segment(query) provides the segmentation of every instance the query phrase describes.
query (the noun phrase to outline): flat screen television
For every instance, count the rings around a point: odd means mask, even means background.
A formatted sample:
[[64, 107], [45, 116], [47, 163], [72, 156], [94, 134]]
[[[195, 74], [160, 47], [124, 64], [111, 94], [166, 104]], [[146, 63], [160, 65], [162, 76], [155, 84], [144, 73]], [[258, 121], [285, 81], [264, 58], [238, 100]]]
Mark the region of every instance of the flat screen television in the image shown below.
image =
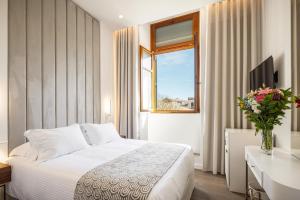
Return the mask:
[[271, 56], [268, 58], [260, 64], [254, 69], [250, 72], [250, 88], [251, 90], [255, 90], [260, 88], [264, 85], [267, 87], [273, 88], [275, 87], [274, 74], [274, 66], [273, 57]]

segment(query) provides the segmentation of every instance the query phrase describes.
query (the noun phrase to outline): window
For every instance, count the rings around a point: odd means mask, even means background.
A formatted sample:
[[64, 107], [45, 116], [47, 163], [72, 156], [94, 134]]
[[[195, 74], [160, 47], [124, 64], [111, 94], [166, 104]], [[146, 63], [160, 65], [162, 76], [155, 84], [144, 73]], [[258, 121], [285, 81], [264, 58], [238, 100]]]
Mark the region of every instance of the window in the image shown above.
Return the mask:
[[150, 51], [141, 46], [140, 47], [140, 91], [141, 95], [140, 102], [140, 110], [143, 111], [150, 111], [152, 107], [152, 55]]
[[[141, 86], [141, 111], [152, 110], [153, 112], [174, 113], [186, 113], [199, 112], [199, 43], [198, 39], [199, 25], [199, 13], [194, 13], [187, 15], [156, 23], [151, 25], [151, 52], [142, 47], [140, 52], [141, 60], [140, 74]], [[143, 64], [148, 60], [147, 64]]]
[[195, 88], [194, 71], [195, 67], [194, 62], [194, 48], [170, 52], [156, 55], [156, 106], [156, 110], [161, 111], [195, 111]]

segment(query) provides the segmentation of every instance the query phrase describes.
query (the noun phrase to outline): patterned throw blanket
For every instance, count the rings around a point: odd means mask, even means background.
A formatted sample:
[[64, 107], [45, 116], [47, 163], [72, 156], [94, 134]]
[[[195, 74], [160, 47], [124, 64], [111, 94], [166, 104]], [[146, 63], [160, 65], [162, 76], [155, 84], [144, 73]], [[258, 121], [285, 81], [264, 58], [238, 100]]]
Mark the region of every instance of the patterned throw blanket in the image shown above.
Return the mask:
[[184, 151], [185, 147], [177, 145], [167, 144], [156, 144], [148, 143], [139, 148], [121, 156], [111, 161], [97, 167], [91, 170], [82, 176], [77, 183], [74, 196], [74, 200], [146, 200], [152, 189], [155, 185], [174, 163]]

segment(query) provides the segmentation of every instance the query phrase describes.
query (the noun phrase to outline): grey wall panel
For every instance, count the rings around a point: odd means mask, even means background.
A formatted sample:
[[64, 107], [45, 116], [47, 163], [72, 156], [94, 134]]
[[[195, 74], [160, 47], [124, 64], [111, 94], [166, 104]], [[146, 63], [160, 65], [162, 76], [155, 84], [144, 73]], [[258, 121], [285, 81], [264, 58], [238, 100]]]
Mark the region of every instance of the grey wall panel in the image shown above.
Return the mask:
[[55, 93], [56, 95], [55, 88], [55, 0], [43, 0], [43, 21], [42, 25], [43, 35], [43, 51], [42, 49], [43, 54], [42, 56], [43, 60], [42, 65], [43, 63], [43, 128], [52, 128], [56, 127], [55, 112]]
[[42, 49], [42, 24], [42, 4], [41, 0], [27, 0], [27, 129], [42, 128], [42, 53], [41, 55]]
[[100, 26], [98, 21], [94, 19], [93, 20], [93, 60], [94, 80], [94, 122], [96, 123], [100, 123], [101, 121], [101, 110], [100, 87]]
[[22, 0], [9, 0], [8, 4], [9, 8], [8, 12], [9, 14], [8, 19], [9, 27], [8, 31], [9, 39], [8, 43], [9, 47], [8, 54], [8, 61], [9, 67], [8, 71], [9, 77], [9, 90], [8, 99], [9, 108], [8, 112], [9, 118], [8, 127], [9, 133], [8, 137], [9, 141], [9, 151], [16, 146], [21, 144], [25, 141], [23, 135], [26, 128], [26, 1]]
[[67, 29], [66, 18], [67, 20], [66, 7], [66, 0], [56, 0], [56, 123], [57, 127], [66, 126], [67, 124], [67, 51], [66, 47], [67, 41], [67, 34], [66, 36]]
[[77, 94], [78, 102], [77, 106], [78, 114], [78, 123], [84, 123], [85, 121], [85, 114], [86, 116], [85, 107], [85, 78], [85, 27], [85, 14], [83, 10], [78, 7], [77, 8]]
[[85, 30], [86, 32], [86, 121], [90, 123], [93, 123], [93, 108], [94, 110], [93, 103], [93, 97], [94, 99], [93, 92], [93, 35], [92, 18], [90, 15], [86, 14]]
[[9, 65], [8, 69], [9, 93], [9, 106], [8, 110], [9, 128], [9, 150], [25, 142], [24, 133], [25, 130], [35, 128], [53, 128], [75, 123], [94, 122], [100, 123], [100, 27], [99, 22], [73, 3], [71, 0], [9, 0]]
[[67, 77], [68, 83], [67, 81], [68, 109], [68, 124], [72, 124], [77, 122], [77, 62], [76, 57], [77, 59], [77, 53], [76, 48], [77, 50], [76, 40], [77, 36], [76, 31], [77, 31], [76, 26], [76, 7], [74, 3], [70, 0], [68, 0], [67, 3]]

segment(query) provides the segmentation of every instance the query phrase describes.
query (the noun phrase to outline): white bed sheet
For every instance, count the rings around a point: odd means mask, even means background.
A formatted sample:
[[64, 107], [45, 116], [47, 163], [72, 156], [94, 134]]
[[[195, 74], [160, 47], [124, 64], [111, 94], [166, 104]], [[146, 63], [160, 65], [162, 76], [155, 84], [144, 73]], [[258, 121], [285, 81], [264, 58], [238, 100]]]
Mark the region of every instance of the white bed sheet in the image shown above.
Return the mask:
[[[95, 167], [116, 158], [121, 155], [140, 147], [147, 142], [139, 140], [127, 140], [123, 139], [121, 140], [97, 146], [93, 146], [83, 150], [45, 162], [40, 163], [32, 161], [22, 157], [13, 157], [9, 159], [9, 163], [12, 167], [12, 180], [8, 186], [8, 194], [20, 200], [72, 200], [77, 182], [83, 174]], [[189, 146], [185, 145], [185, 150], [174, 164], [155, 186], [148, 197], [149, 200], [179, 200], [183, 199], [188, 186], [189, 178], [193, 178], [194, 170], [194, 163], [192, 150]]]

